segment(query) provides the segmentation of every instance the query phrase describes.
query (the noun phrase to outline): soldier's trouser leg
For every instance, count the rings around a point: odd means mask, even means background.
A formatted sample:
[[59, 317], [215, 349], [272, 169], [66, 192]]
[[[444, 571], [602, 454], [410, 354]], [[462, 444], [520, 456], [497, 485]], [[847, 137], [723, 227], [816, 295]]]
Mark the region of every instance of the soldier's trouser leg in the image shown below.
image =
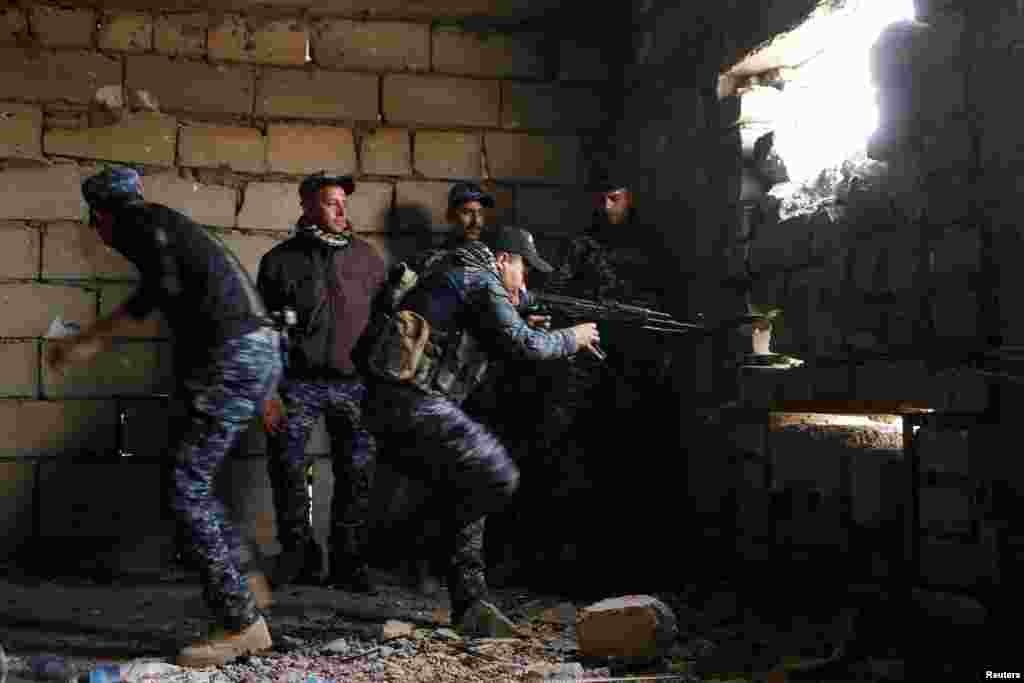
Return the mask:
[[451, 560], [449, 588], [453, 620], [458, 620], [474, 599], [487, 599], [483, 551], [484, 515], [503, 508], [519, 486], [519, 471], [497, 439], [480, 424], [472, 420], [454, 403], [444, 398], [427, 396], [413, 389], [388, 385], [372, 386], [366, 409], [366, 424], [380, 439], [389, 441], [381, 453], [390, 459], [394, 467], [411, 477], [426, 480], [436, 491], [434, 506], [444, 520]]
[[240, 568], [240, 536], [228, 520], [223, 506], [213, 495], [213, 480], [221, 463], [269, 393], [281, 370], [277, 333], [269, 329], [262, 329], [247, 335], [226, 341], [211, 366], [191, 376], [185, 383], [185, 390], [190, 400], [190, 425], [176, 453], [174, 508], [180, 519], [187, 525], [204, 586], [204, 599], [222, 626], [229, 630], [238, 631], [257, 621], [254, 597]]
[[306, 483], [306, 448], [311, 431], [322, 414], [328, 393], [325, 383], [305, 381], [286, 380], [281, 383], [280, 392], [287, 416], [285, 433], [271, 437], [268, 442], [268, 474], [272, 488], [278, 539], [286, 552], [303, 547], [314, 538], [309, 520], [311, 502]]
[[366, 544], [366, 524], [369, 512], [376, 456], [376, 441], [363, 424], [362, 407], [366, 397], [366, 386], [359, 381], [331, 382], [328, 388], [327, 430], [331, 440], [334, 480], [331, 514], [330, 540], [332, 573], [364, 565], [363, 551]]

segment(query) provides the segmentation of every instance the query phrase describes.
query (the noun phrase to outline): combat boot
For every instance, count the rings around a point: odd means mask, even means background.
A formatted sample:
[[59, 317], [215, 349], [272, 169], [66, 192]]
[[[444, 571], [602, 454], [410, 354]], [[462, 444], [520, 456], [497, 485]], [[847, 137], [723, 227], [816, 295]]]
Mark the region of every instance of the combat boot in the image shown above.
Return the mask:
[[202, 668], [212, 666], [221, 666], [239, 656], [259, 653], [272, 647], [272, 640], [264, 618], [260, 616], [257, 621], [240, 631], [235, 632], [216, 626], [211, 627], [208, 638], [183, 648], [175, 659], [179, 666]]
[[373, 595], [378, 592], [369, 574], [369, 568], [361, 552], [360, 534], [363, 530], [361, 526], [338, 526], [333, 530], [330, 541], [330, 563], [329, 574], [325, 582], [326, 586], [358, 593]]

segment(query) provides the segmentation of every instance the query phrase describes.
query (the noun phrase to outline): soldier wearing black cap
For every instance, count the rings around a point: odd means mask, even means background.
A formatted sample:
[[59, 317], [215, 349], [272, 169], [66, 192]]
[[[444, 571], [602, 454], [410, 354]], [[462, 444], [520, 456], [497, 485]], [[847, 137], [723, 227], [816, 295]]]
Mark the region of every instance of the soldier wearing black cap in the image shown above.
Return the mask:
[[356, 235], [348, 218], [347, 200], [356, 190], [352, 177], [318, 174], [305, 178], [299, 187], [302, 215], [291, 238], [275, 246], [260, 261], [258, 288], [271, 311], [294, 310], [298, 320], [290, 332], [291, 346], [279, 394], [266, 403], [263, 426], [268, 433], [268, 471], [272, 485], [279, 541], [284, 549], [270, 578], [276, 584], [319, 581], [323, 553], [314, 539], [309, 516], [311, 503], [306, 482], [306, 446], [312, 429], [323, 414], [331, 443], [334, 483], [329, 544], [330, 575], [327, 583], [359, 592], [374, 593], [364, 553], [376, 450], [374, 438], [362, 425], [361, 408], [366, 389], [350, 356], [370, 317], [372, 304], [386, 278], [385, 263], [371, 245]]
[[531, 234], [521, 229], [503, 227], [453, 250], [401, 300], [397, 312], [365, 338], [361, 357], [369, 379], [369, 396], [364, 417], [382, 444], [381, 456], [406, 476], [426, 481], [436, 492], [433, 518], [443, 520], [450, 567], [448, 586], [452, 609], [452, 622], [472, 631], [482, 611], [497, 619], [497, 609], [490, 603], [484, 574], [483, 541], [485, 515], [500, 509], [519, 486], [519, 471], [493, 433], [465, 413], [461, 405], [480, 382], [491, 360], [504, 357], [540, 360], [568, 357], [599, 342], [595, 323], [550, 331], [529, 326], [514, 307], [529, 265], [545, 272], [552, 269], [538, 254]]
[[281, 372], [279, 337], [248, 274], [231, 251], [210, 231], [169, 207], [144, 201], [139, 174], [131, 168], [113, 167], [86, 179], [81, 188], [90, 210], [90, 222], [104, 242], [128, 258], [139, 269], [140, 286], [125, 303], [75, 338], [48, 344], [47, 361], [55, 369], [86, 360], [110, 346], [131, 319], [140, 320], [160, 308], [174, 334], [178, 396], [188, 405], [187, 423], [174, 447], [173, 506], [192, 543], [204, 586], [203, 597], [215, 616], [208, 639], [182, 649], [177, 663], [188, 666], [218, 666], [240, 655], [262, 651], [273, 645], [265, 621], [257, 610], [256, 599], [241, 568], [241, 540], [213, 493], [213, 482], [220, 465], [272, 389]]
[[[559, 452], [563, 460], [579, 456], [585, 459], [575, 465], [566, 460], [556, 467], [566, 469], [551, 476], [564, 481], [566, 470], [587, 471], [588, 484], [584, 490], [602, 496], [606, 487], [623, 476], [610, 464], [614, 460], [588, 457], [608, 448], [620, 435], [614, 427], [607, 433], [596, 427], [620, 424], [624, 420], [638, 426], [660, 411], [655, 408], [663, 392], [669, 390], [667, 375], [669, 357], [662, 338], [620, 325], [605, 325], [607, 359], [602, 362], [583, 355], [571, 363], [557, 367], [549, 379], [552, 391], [545, 395], [545, 423], [540, 430], [550, 451]], [[666, 258], [667, 250], [656, 245], [660, 233], [640, 219], [628, 182], [614, 170], [599, 171], [586, 188], [594, 203], [589, 226], [579, 235], [564, 243], [555, 271], [544, 284], [544, 292], [597, 301], [612, 300], [658, 310], [666, 310], [666, 289], [672, 269]], [[578, 521], [583, 530], [595, 528], [590, 518]]]

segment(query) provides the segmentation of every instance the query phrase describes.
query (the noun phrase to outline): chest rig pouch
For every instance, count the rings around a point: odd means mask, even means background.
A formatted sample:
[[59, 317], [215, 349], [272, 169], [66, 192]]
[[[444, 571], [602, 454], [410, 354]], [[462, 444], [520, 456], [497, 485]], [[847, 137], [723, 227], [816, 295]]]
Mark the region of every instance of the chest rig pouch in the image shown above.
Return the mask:
[[428, 321], [418, 314], [409, 310], [403, 310], [392, 314], [380, 316], [369, 336], [369, 346], [367, 350], [366, 365], [369, 373], [379, 378], [394, 382], [427, 385], [440, 361], [440, 350], [431, 337], [431, 327]]

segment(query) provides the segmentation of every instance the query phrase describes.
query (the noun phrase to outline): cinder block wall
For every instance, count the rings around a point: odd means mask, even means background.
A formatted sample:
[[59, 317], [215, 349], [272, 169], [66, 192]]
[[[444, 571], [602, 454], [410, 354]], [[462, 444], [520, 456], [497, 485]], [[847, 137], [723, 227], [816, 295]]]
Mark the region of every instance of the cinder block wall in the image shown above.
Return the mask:
[[[303, 8], [298, 2], [276, 10], [220, 12], [127, 9], [22, 3], [0, 7], [0, 300], [5, 314], [0, 322], [0, 454], [4, 553], [34, 533], [46, 537], [135, 536], [157, 521], [158, 512], [84, 515], [97, 498], [117, 499], [135, 481], [156, 495], [156, 457], [166, 440], [167, 407], [160, 397], [172, 388], [169, 334], [161, 319], [148, 320], [94, 365], [56, 377], [43, 366], [47, 328], [57, 316], [86, 325], [130, 294], [137, 274], [129, 263], [103, 246], [85, 224], [79, 182], [107, 162], [129, 163], [143, 169], [146, 198], [181, 210], [220, 233], [254, 275], [262, 254], [287, 235], [298, 214], [297, 182], [305, 174], [323, 169], [356, 175], [359, 185], [350, 205], [355, 227], [390, 261], [411, 253], [445, 230], [445, 198], [452, 181], [483, 178], [498, 192], [497, 222], [525, 221], [536, 233], [542, 250], [552, 256], [556, 238], [586, 221], [579, 188], [590, 158], [602, 148], [610, 122], [604, 102], [610, 69], [599, 46], [551, 31], [466, 31], [458, 14], [472, 11], [477, 22], [505, 6], [496, 2], [467, 7], [431, 5], [429, 14], [406, 16], [397, 4], [371, 20], [357, 3]], [[132, 454], [133, 467], [106, 469], [104, 477], [61, 476], [118, 455], [118, 450]], [[262, 453], [263, 441], [255, 428], [240, 447], [240, 456]], [[266, 511], [242, 510], [242, 516], [263, 529], [252, 532], [267, 540]], [[232, 467], [262, 473], [262, 461], [237, 463]], [[77, 509], [84, 519], [70, 532], [65, 519]], [[319, 433], [310, 450], [323, 454], [327, 444]]]

